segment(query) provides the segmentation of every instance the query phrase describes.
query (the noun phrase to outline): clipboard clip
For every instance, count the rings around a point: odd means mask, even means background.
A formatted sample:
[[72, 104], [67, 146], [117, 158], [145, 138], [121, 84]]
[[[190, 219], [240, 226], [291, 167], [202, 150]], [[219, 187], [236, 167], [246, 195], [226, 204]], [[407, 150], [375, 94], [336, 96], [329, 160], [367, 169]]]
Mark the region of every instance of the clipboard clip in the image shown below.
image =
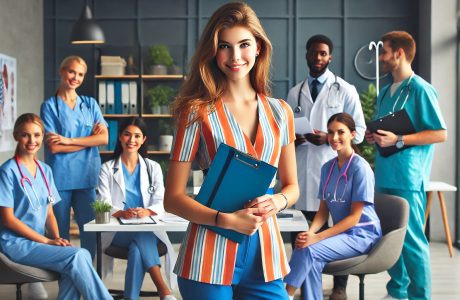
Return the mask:
[[257, 169], [259, 168], [259, 164], [258, 163], [253, 161], [253, 158], [248, 155], [240, 155], [239, 153], [235, 153], [234, 158], [242, 163], [247, 165], [252, 168]]

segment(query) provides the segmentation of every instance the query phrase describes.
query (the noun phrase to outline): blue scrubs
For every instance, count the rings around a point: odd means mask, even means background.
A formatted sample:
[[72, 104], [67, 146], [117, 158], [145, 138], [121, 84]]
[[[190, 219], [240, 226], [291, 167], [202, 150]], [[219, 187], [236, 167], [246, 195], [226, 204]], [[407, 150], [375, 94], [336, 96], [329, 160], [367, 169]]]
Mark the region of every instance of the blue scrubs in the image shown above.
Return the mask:
[[[263, 271], [259, 234], [258, 230], [255, 234], [245, 237], [244, 241], [238, 245], [235, 269], [231, 286], [225, 285], [204, 283], [179, 277], [178, 282], [180, 292], [184, 300], [213, 300], [217, 299], [224, 300], [238, 299], [251, 300], [274, 300], [289, 299], [281, 279], [265, 282]], [[273, 194], [273, 189], [269, 189], [266, 194]], [[200, 294], [195, 292], [200, 290]]]
[[[138, 300], [145, 273], [149, 271], [154, 266], [160, 266], [161, 264], [157, 247], [158, 239], [153, 232], [118, 232], [115, 236], [112, 242], [113, 245], [120, 247], [129, 248], [127, 268], [125, 275], [125, 281], [124, 298], [129, 299]], [[140, 187], [140, 168], [139, 163], [131, 175], [123, 163], [122, 164], [125, 186], [125, 210], [129, 208], [144, 207]]]
[[[374, 208], [374, 186], [373, 173], [368, 163], [358, 155], [354, 155], [347, 172], [348, 182], [344, 176], [347, 163], [339, 170], [336, 157], [324, 164], [322, 168], [318, 198], [325, 201], [335, 225], [349, 214], [353, 202], [365, 202], [359, 223], [355, 226], [342, 233], [301, 249], [296, 247], [290, 261], [291, 272], [283, 279], [287, 284], [299, 288], [305, 280], [306, 282], [304, 293], [305, 299], [322, 299], [322, 270], [328, 262], [344, 259], [368, 253], [382, 235], [379, 220]], [[325, 184], [330, 173], [327, 185]]]
[[[49, 151], [45, 150], [45, 160], [51, 167], [55, 176], [56, 184], [62, 198], [61, 202], [53, 207], [59, 227], [61, 237], [69, 239], [70, 207], [74, 209], [75, 219], [79, 227], [81, 242], [81, 246], [89, 251], [94, 258], [95, 252], [95, 233], [84, 232], [83, 225], [94, 219], [94, 214], [90, 204], [96, 199], [95, 187], [97, 186], [101, 163], [98, 147], [89, 147], [79, 151], [68, 153], [58, 153], [54, 154]], [[69, 138], [91, 136], [94, 124], [103, 124], [107, 126], [96, 100], [90, 97], [78, 96], [73, 110], [58, 97], [53, 96], [45, 101], [41, 107], [40, 115], [44, 122], [45, 128], [45, 133], [55, 133]]]
[[[32, 241], [19, 235], [0, 224], [0, 248], [11, 260], [21, 264], [47, 269], [60, 273], [58, 299], [72, 299], [79, 300], [81, 295], [85, 299], [112, 299], [106, 288], [93, 268], [91, 258], [87, 250], [73, 247], [63, 247], [43, 244]], [[44, 179], [38, 168], [35, 177], [30, 174], [25, 166], [21, 164], [21, 169], [25, 176], [29, 178], [38, 197], [36, 198], [29, 183], [25, 183], [25, 187], [30, 198], [28, 198], [21, 183], [21, 176], [15, 161], [11, 158], [0, 167], [0, 206], [14, 208], [14, 215], [32, 229], [44, 236], [48, 205], [48, 192]], [[39, 162], [43, 169], [56, 202], [61, 200], [55, 186], [51, 169], [43, 163]]]
[[[408, 228], [400, 259], [389, 271], [391, 279], [387, 285], [388, 293], [394, 298], [431, 299], [431, 279], [429, 245], [423, 230], [426, 204], [426, 195], [424, 189], [429, 182], [434, 149], [434, 145], [420, 145], [411, 147], [387, 157], [382, 157], [377, 151], [375, 163], [376, 190], [388, 194], [400, 196], [408, 201], [410, 210], [409, 215]], [[390, 85], [383, 88], [377, 100], [377, 110], [376, 117], [382, 117], [391, 112], [396, 102], [395, 112], [404, 108], [407, 112], [417, 132], [428, 130], [437, 130], [446, 129], [437, 100], [437, 94], [434, 87], [417, 75], [413, 75], [412, 80], [406, 79], [391, 97], [390, 92]], [[403, 107], [406, 96], [407, 100]]]

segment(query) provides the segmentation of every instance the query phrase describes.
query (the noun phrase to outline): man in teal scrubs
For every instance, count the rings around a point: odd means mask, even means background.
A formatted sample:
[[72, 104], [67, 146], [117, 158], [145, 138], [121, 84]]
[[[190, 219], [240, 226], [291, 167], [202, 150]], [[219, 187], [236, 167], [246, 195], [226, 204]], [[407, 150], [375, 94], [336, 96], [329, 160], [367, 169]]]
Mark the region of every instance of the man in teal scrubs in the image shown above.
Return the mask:
[[375, 143], [381, 147], [395, 146], [400, 149], [406, 146], [411, 146], [384, 158], [377, 150], [375, 164], [376, 187], [377, 191], [402, 197], [408, 201], [410, 209], [408, 227], [402, 252], [398, 261], [388, 272], [391, 278], [387, 285], [388, 295], [383, 299], [431, 299], [431, 279], [429, 245], [423, 231], [426, 202], [426, 195], [424, 190], [429, 181], [434, 149], [434, 143], [444, 142], [447, 137], [446, 126], [441, 114], [437, 99], [437, 93], [432, 85], [414, 73], [411, 67], [411, 63], [415, 55], [416, 45], [411, 35], [402, 31], [394, 31], [385, 34], [382, 38], [383, 48], [379, 58], [382, 64], [383, 70], [392, 74], [393, 83], [384, 87], [381, 91], [376, 103], [376, 118], [382, 117], [402, 109], [406, 110], [415, 129], [416, 133], [404, 135], [398, 135], [392, 132], [381, 130], [373, 132], [366, 131], [366, 140], [370, 143]]

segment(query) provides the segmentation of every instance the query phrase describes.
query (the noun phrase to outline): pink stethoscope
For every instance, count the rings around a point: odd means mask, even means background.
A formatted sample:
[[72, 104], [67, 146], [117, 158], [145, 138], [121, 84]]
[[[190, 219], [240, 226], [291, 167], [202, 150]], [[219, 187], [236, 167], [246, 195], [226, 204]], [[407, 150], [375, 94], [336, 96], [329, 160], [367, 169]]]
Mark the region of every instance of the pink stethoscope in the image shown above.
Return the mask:
[[[354, 151], [353, 151], [351, 156], [348, 161], [344, 172], [338, 177], [335, 188], [333, 196], [333, 198], [330, 202], [344, 202], [343, 197], [345, 193], [348, 182], [348, 178], [347, 173], [348, 169], [355, 154]], [[331, 167], [322, 192], [322, 198], [325, 199], [325, 191], [331, 177], [332, 172], [336, 163], [337, 160], [338, 161], [338, 157], [336, 161], [335, 158]], [[336, 196], [338, 187], [340, 180], [343, 176], [345, 179], [345, 185], [342, 193], [340, 198], [337, 200]]]
[[[15, 161], [18, 167], [19, 171], [21, 175], [21, 179], [20, 182], [23, 188], [31, 206], [34, 211], [37, 211], [42, 206], [39, 199], [31, 180], [26, 176], [23, 174], [19, 161], [18, 156], [15, 156]], [[49, 203], [54, 203], [55, 201], [53, 196], [47, 179], [42, 168], [36, 159], [34, 159], [35, 164], [36, 163], [43, 178], [47, 189], [48, 191], [48, 195], [47, 199]], [[35, 196], [37, 206], [33, 203], [25, 186], [25, 182], [27, 182], [30, 186]]]

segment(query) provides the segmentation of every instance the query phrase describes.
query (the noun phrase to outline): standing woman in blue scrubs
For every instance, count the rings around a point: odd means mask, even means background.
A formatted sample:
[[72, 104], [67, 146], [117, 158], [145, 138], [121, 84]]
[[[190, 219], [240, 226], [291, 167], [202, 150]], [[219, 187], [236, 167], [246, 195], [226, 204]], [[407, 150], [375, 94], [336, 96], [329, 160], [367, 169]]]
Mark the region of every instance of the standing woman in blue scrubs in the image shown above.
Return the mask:
[[44, 126], [38, 115], [28, 113], [20, 116], [15, 123], [13, 132], [14, 138], [18, 142], [15, 153], [15, 157], [8, 160], [0, 167], [0, 215], [1, 222], [0, 229], [0, 250], [13, 261], [22, 264], [47, 269], [60, 273], [58, 299], [73, 299], [78, 300], [82, 295], [86, 300], [93, 299], [112, 299], [106, 288], [93, 268], [91, 258], [87, 250], [71, 246], [68, 240], [60, 237], [56, 220], [51, 206], [61, 200], [54, 183], [53, 174], [49, 166], [37, 160], [36, 155], [41, 146], [44, 136]]
[[[293, 253], [290, 262], [291, 271], [284, 279], [288, 295], [293, 299], [295, 291], [306, 280], [306, 288], [305, 299], [323, 299], [321, 277], [324, 266], [329, 262], [348, 258], [368, 253], [381, 236], [380, 222], [374, 208], [374, 175], [369, 165], [362, 157], [354, 152], [358, 149], [352, 143], [356, 133], [356, 129], [354, 121], [348, 113], [339, 113], [332, 116], [327, 122], [328, 131], [327, 135], [328, 141], [333, 150], [337, 151], [337, 157], [325, 163], [322, 168], [318, 196], [321, 200], [319, 209], [308, 231], [298, 234], [295, 243], [296, 248]], [[323, 231], [318, 232], [328, 219], [330, 214], [335, 225]]]
[[61, 80], [55, 95], [45, 101], [41, 107], [41, 117], [45, 123], [46, 143], [45, 160], [52, 167], [56, 181], [56, 185], [62, 198], [61, 202], [53, 207], [58, 223], [61, 237], [69, 239], [70, 207], [74, 210], [76, 221], [79, 227], [81, 242], [81, 246], [89, 251], [94, 258], [95, 253], [95, 233], [85, 233], [82, 226], [95, 218], [91, 205], [96, 196], [95, 191], [98, 181], [98, 176], [100, 171], [101, 161], [97, 147], [108, 143], [108, 137], [107, 124], [103, 118], [101, 111], [95, 99], [90, 97], [77, 95], [76, 90], [83, 82], [87, 67], [85, 61], [77, 56], [69, 56], [62, 61], [59, 69]]
[[[114, 159], [103, 164], [99, 180], [98, 193], [100, 198], [111, 202], [113, 217], [129, 219], [163, 214], [164, 210], [163, 204], [164, 188], [162, 171], [159, 164], [145, 157], [147, 153], [145, 144], [147, 128], [142, 118], [134, 117], [127, 120], [120, 128], [118, 141], [114, 153]], [[171, 268], [175, 260], [175, 252], [165, 231], [157, 232], [119, 232], [111, 236], [113, 245], [129, 249], [127, 271], [126, 269], [124, 295], [125, 299], [137, 300], [139, 296], [145, 273], [149, 273], [159, 293], [160, 299], [165, 300], [176, 300], [162, 277], [160, 270], [161, 264], [157, 246], [160, 241], [167, 245], [166, 264], [166, 273], [171, 281], [175, 280]]]

